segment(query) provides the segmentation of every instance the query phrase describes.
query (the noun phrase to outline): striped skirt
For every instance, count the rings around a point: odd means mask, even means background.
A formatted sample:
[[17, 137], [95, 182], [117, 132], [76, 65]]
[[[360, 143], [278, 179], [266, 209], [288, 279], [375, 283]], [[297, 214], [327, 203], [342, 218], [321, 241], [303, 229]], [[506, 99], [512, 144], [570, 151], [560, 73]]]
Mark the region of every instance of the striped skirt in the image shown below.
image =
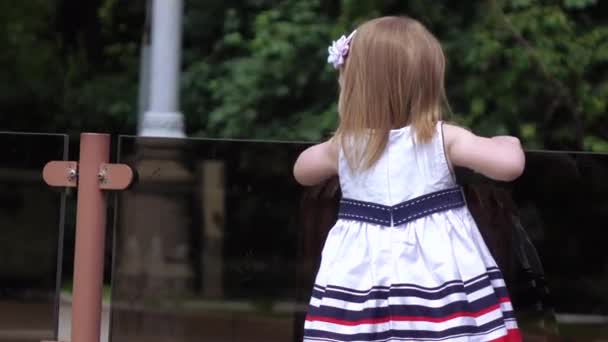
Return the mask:
[[378, 342], [401, 341], [521, 341], [513, 310], [503, 278], [487, 248], [467, 208], [456, 208], [429, 215], [396, 227], [390, 227], [340, 218], [327, 236], [304, 327], [304, 341], [373, 341]]

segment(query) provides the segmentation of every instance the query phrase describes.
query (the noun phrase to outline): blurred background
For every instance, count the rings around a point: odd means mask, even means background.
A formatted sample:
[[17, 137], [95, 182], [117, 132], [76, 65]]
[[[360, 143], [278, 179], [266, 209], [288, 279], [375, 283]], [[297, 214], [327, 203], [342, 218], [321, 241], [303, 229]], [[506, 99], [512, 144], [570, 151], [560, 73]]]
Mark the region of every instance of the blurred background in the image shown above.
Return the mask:
[[[326, 62], [328, 44], [364, 21], [382, 15], [410, 15], [425, 24], [442, 42], [447, 56], [447, 91], [452, 111], [445, 116], [484, 135], [512, 134], [521, 138], [529, 154], [526, 174], [514, 184], [498, 184], [459, 172], [480, 229], [508, 277], [527, 334], [541, 329], [546, 342], [559, 331], [563, 341], [604, 341], [608, 333], [607, 266], [602, 226], [608, 214], [608, 154], [582, 152], [608, 152], [608, 2], [599, 0], [486, 0], [482, 1], [396, 0], [30, 0], [20, 1], [0, 0], [0, 145], [0, 272], [0, 341], [35, 341], [52, 338], [59, 321], [59, 338], [69, 339], [76, 192], [49, 189], [39, 172], [48, 160], [77, 160], [80, 132], [112, 133], [112, 160], [129, 164], [141, 177], [132, 189], [109, 197], [102, 332], [104, 341], [162, 341], [211, 339], [215, 341], [298, 341], [324, 234], [333, 225], [339, 191], [335, 182], [304, 190], [291, 179], [292, 163], [307, 143], [279, 143], [275, 141], [315, 141], [328, 137], [337, 125], [337, 73]], [[15, 134], [25, 131], [60, 135]], [[227, 141], [231, 138], [253, 139], [257, 141]], [[578, 151], [557, 153], [537, 150]]]
[[[484, 1], [365, 0], [185, 0], [182, 13], [183, 47], [180, 57], [179, 109], [184, 116], [185, 130], [189, 136], [311, 140], [325, 138], [336, 126], [337, 75], [326, 62], [326, 48], [333, 40], [370, 18], [382, 15], [406, 14], [421, 20], [442, 42], [448, 58], [447, 89], [455, 120], [483, 134], [511, 133], [521, 137], [527, 148], [608, 151], [608, 118], [605, 114], [608, 100], [608, 2], [596, 0], [491, 0]], [[149, 57], [151, 4], [144, 0], [121, 1], [115, 0], [41, 0], [15, 1], [3, 0], [0, 4], [0, 130], [16, 130], [73, 133], [84, 131], [135, 134], [148, 104]]]

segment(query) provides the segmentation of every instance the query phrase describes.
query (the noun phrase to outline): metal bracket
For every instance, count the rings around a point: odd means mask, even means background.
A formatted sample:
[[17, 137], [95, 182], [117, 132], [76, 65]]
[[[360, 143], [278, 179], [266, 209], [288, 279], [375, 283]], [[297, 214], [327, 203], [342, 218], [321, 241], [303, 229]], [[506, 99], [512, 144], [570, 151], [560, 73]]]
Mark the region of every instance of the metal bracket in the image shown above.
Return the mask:
[[46, 183], [51, 186], [58, 187], [77, 187], [78, 163], [73, 161], [51, 161], [46, 164], [43, 169], [43, 178]]
[[123, 164], [111, 164], [103, 163], [100, 167], [98, 177], [100, 184], [100, 188], [103, 190], [123, 190], [129, 187], [133, 180], [133, 172], [131, 168], [127, 165]]
[[[43, 179], [49, 186], [58, 187], [76, 187], [78, 182], [78, 163], [74, 161], [51, 161], [46, 164], [43, 170]], [[123, 190], [129, 187], [133, 180], [133, 171], [128, 165], [122, 164], [117, 164], [101, 163], [98, 175], [100, 189], [105, 190]]]

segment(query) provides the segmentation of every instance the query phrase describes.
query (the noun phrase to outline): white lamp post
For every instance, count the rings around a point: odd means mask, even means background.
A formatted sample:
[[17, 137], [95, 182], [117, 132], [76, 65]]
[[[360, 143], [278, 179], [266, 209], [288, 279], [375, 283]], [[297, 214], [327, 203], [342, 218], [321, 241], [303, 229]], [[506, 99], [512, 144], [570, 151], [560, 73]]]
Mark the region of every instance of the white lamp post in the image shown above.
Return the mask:
[[151, 50], [149, 76], [148, 108], [144, 112], [142, 120], [139, 126], [139, 134], [143, 136], [166, 137], [185, 137], [183, 116], [179, 110], [179, 100], [182, 28], [183, 0], [152, 0]]

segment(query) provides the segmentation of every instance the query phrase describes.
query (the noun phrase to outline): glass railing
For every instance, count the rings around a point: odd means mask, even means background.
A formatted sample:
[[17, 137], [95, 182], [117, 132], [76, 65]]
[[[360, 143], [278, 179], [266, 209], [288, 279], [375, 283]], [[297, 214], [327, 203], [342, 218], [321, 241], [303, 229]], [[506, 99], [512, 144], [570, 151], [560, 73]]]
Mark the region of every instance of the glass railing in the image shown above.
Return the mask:
[[499, 184], [467, 172], [461, 172], [459, 177], [464, 185], [469, 207], [476, 220], [485, 240], [504, 273], [522, 329], [529, 337], [553, 335], [560, 336], [565, 340], [594, 341], [608, 338], [608, 255], [603, 248], [603, 228], [608, 219], [608, 155], [585, 153], [528, 152], [526, 170], [521, 178], [510, 184]]
[[68, 136], [53, 134], [25, 134], [0, 132], [0, 145], [2, 149], [0, 156], [0, 341], [13, 342], [38, 342], [42, 340], [52, 340], [57, 338], [59, 296], [65, 198], [65, 191], [51, 188], [45, 184], [42, 178], [42, 169], [47, 162], [53, 160], [65, 160], [67, 153]]
[[[111, 299], [104, 295], [104, 313], [109, 304], [111, 326], [109, 332], [111, 342], [165, 341], [213, 341], [264, 342], [302, 341], [303, 322], [326, 234], [335, 222], [340, 191], [336, 178], [314, 188], [299, 187], [292, 178], [293, 161], [308, 144], [300, 143], [198, 139], [167, 139], [120, 136], [117, 162], [129, 164], [136, 172], [137, 180], [131, 188], [108, 197], [114, 229], [107, 259], [112, 260]], [[506, 277], [525, 340], [547, 337], [557, 340], [595, 341], [608, 338], [608, 254], [604, 252], [603, 228], [608, 217], [608, 155], [604, 154], [528, 151], [525, 175], [513, 183], [497, 183], [461, 169], [456, 174], [464, 189], [469, 207], [487, 244]], [[73, 213], [64, 218], [66, 190], [47, 186], [42, 179], [42, 170], [47, 161], [67, 159], [67, 135], [1, 133], [0, 142], [5, 147], [0, 159], [0, 341], [36, 341], [57, 339], [59, 316], [64, 219], [73, 220]], [[69, 291], [65, 291], [65, 314], [63, 325], [69, 327]], [[103, 314], [102, 335], [106, 336], [107, 316]], [[69, 338], [69, 328], [58, 337]]]
[[[131, 165], [138, 175], [138, 181], [130, 190], [120, 193], [117, 208], [113, 278], [111, 341], [132, 341], [171, 336], [178, 341], [291, 341], [295, 339], [305, 308], [309, 280], [299, 279], [298, 274], [308, 275], [312, 269], [313, 259], [302, 259], [310, 264], [304, 270], [298, 260], [303, 230], [298, 213], [304, 207], [307, 215], [317, 215], [300, 204], [301, 190], [292, 179], [289, 166], [304, 145], [256, 142], [156, 139], [121, 137], [119, 161]], [[322, 230], [331, 225], [331, 217], [326, 223]]]
[[[276, 342], [301, 341], [303, 321], [325, 237], [335, 220], [340, 190], [335, 179], [315, 188], [302, 188], [295, 183], [291, 173], [294, 160], [306, 144], [270, 142], [193, 139], [163, 139], [120, 136], [118, 161], [131, 165], [139, 178], [130, 190], [118, 193], [115, 218], [110, 335], [112, 342], [162, 341], [166, 340], [187, 341]], [[525, 338], [558, 336], [584, 342], [608, 338], [608, 255], [604, 249], [603, 228], [608, 217], [608, 154], [529, 152], [526, 173], [514, 183], [497, 183], [458, 169], [457, 175], [464, 186], [468, 204], [488, 245], [505, 275]]]

